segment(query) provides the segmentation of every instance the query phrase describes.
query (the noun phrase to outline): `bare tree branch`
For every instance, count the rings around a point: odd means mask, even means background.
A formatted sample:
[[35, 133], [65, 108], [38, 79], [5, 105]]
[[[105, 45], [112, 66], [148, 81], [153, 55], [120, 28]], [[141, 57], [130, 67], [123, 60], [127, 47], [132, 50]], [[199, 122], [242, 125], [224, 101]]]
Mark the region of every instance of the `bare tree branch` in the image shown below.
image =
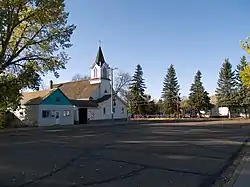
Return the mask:
[[118, 76], [115, 76], [114, 81], [114, 87], [115, 93], [116, 95], [122, 91], [120, 90], [127, 90], [130, 84], [132, 78], [131, 77], [129, 73], [120, 72], [116, 75]]
[[41, 81], [40, 85], [40, 89], [43, 90], [48, 90], [49, 88], [49, 86], [44, 83], [46, 82], [42, 81]]
[[76, 74], [72, 77], [72, 81], [76, 81], [85, 80], [89, 80], [90, 78], [91, 77], [84, 75], [86, 76], [83, 76], [77, 73], [78, 74]]

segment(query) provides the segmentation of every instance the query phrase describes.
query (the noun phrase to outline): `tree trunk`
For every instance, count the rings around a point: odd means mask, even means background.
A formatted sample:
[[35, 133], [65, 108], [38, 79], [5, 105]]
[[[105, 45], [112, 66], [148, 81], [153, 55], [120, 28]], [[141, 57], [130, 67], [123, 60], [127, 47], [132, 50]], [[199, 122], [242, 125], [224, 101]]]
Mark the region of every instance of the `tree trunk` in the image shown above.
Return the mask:
[[202, 118], [201, 117], [200, 109], [197, 110], [198, 114], [198, 118]]
[[247, 106], [247, 118], [250, 118], [250, 113], [249, 106]]
[[245, 118], [249, 117], [247, 116], [248, 114], [247, 115], [247, 110], [246, 105], [244, 108]]
[[229, 106], [228, 109], [228, 118], [231, 118], [231, 110]]

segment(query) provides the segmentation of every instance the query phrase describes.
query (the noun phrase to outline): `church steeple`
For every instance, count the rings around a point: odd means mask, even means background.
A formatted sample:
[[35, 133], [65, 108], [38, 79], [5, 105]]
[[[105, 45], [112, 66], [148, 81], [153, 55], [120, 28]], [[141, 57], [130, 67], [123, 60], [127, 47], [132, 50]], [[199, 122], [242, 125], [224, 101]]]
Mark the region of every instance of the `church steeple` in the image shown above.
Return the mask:
[[109, 67], [107, 63], [105, 61], [101, 46], [99, 44], [99, 46], [96, 58], [91, 68], [91, 77], [90, 82], [91, 84], [102, 83], [100, 82], [105, 81], [109, 82], [110, 81], [109, 76]]
[[98, 51], [96, 58], [95, 63], [96, 64], [99, 66], [102, 66], [105, 62], [105, 61], [101, 47], [102, 46], [99, 46]]

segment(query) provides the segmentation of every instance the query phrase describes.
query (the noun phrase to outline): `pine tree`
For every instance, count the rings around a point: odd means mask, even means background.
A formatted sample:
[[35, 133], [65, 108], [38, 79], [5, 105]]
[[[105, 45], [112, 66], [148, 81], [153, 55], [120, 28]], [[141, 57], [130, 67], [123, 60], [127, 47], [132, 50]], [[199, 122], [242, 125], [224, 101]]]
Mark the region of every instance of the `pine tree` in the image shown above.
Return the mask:
[[130, 111], [133, 114], [145, 114], [146, 100], [145, 102], [144, 93], [146, 88], [145, 83], [143, 77], [143, 73], [142, 68], [140, 64], [139, 63], [136, 67], [135, 74], [133, 75], [131, 83], [130, 88], [131, 97], [129, 105]]
[[244, 112], [246, 116], [247, 114], [247, 110], [249, 106], [250, 102], [250, 92], [249, 88], [248, 88], [244, 86], [240, 77], [240, 72], [248, 65], [247, 60], [245, 56], [242, 56], [240, 60], [240, 64], [237, 67], [236, 71], [237, 95], [236, 100], [237, 98], [237, 102], [240, 106], [240, 107], [244, 109]]
[[189, 97], [189, 104], [195, 112], [199, 114], [199, 118], [200, 116], [200, 112], [201, 110], [205, 110], [209, 109], [210, 103], [210, 99], [208, 95], [208, 93], [205, 89], [201, 80], [202, 79], [202, 75], [200, 71], [198, 70], [196, 74], [194, 79], [194, 83], [191, 85]]
[[236, 95], [236, 84], [235, 73], [232, 69], [232, 66], [228, 59], [225, 59], [225, 61], [222, 65], [221, 69], [220, 70], [218, 82], [217, 84], [218, 86], [216, 90], [217, 103], [219, 106], [228, 107], [229, 111], [229, 119], [231, 116], [231, 111], [233, 107], [236, 103], [235, 97]]
[[174, 66], [171, 64], [167, 71], [163, 84], [162, 98], [164, 101], [164, 113], [170, 115], [175, 115], [179, 114], [179, 100], [180, 102], [179, 93], [180, 87], [178, 83], [178, 81], [175, 70]]

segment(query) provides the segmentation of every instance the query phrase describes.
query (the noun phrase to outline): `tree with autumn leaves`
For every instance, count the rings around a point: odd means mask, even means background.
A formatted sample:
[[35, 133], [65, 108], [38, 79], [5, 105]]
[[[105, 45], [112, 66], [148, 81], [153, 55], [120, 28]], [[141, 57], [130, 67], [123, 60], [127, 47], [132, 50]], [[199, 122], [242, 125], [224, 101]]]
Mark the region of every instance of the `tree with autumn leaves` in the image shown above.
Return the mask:
[[[246, 65], [240, 72], [240, 78], [242, 82], [242, 84], [246, 87], [250, 88], [250, 66], [248, 65]], [[244, 40], [246, 41], [242, 41], [241, 39], [240, 44], [241, 48], [245, 50], [247, 54], [250, 54], [250, 37], [248, 37]]]
[[41, 76], [50, 72], [54, 73], [55, 77], [59, 77], [58, 70], [65, 69], [65, 66], [69, 59], [66, 50], [72, 46], [71, 41], [70, 43], [71, 36], [76, 27], [73, 25], [67, 23], [69, 13], [65, 11], [65, 4], [64, 0], [5, 0], [0, 2], [0, 91], [0, 112], [3, 112], [9, 109], [13, 109], [17, 107], [21, 98], [20, 90], [24, 88], [37, 89], [39, 88], [41, 81]]

